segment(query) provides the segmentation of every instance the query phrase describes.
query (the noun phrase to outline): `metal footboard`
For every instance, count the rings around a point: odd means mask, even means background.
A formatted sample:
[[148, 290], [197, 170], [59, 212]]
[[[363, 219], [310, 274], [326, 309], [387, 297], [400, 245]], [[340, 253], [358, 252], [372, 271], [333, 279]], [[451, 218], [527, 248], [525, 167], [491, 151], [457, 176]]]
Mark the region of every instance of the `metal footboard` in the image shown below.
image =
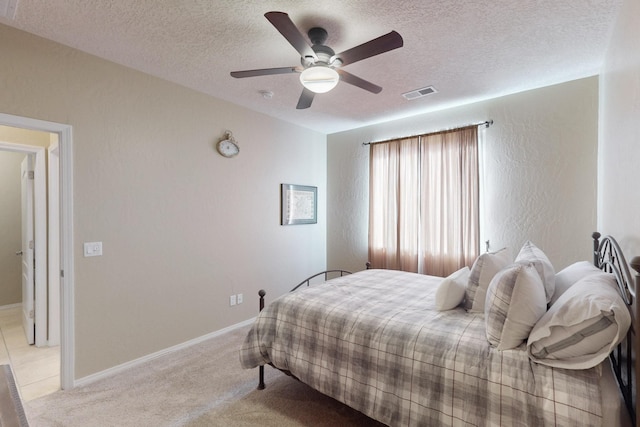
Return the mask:
[[[345, 275], [352, 274], [351, 272], [344, 270], [336, 269], [331, 270], [327, 270], [313, 275], [304, 280], [289, 291], [291, 292], [295, 291], [304, 285], [310, 286], [312, 280], [321, 276], [324, 276], [324, 282], [332, 278], [341, 277]], [[264, 365], [259, 366], [259, 383], [257, 389], [261, 390], [265, 388], [264, 375]], [[259, 297], [259, 311], [262, 311], [264, 308], [266, 291], [261, 289], [258, 293]], [[291, 373], [285, 372], [289, 375]]]
[[315, 274], [309, 277], [301, 282], [289, 291], [292, 292], [296, 290], [305, 284], [309, 287], [311, 280], [312, 280], [320, 276], [324, 275], [324, 281], [329, 280], [329, 275], [334, 275], [337, 277], [341, 277], [345, 275], [351, 274], [351, 272], [344, 270], [328, 270]]

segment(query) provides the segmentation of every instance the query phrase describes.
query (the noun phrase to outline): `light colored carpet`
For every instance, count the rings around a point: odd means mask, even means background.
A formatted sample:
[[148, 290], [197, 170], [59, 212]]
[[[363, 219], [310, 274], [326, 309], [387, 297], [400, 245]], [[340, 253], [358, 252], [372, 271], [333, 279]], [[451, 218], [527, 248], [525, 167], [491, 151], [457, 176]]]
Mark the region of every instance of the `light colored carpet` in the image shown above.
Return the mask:
[[67, 391], [62, 391], [25, 403], [25, 409], [31, 427], [58, 426], [62, 427], [145, 426], [275, 426], [279, 427], [300, 426], [381, 426], [381, 424], [346, 406], [269, 367], [265, 368], [266, 390], [256, 390], [258, 369], [244, 370], [239, 365], [238, 351], [248, 328], [244, 327], [189, 348], [156, 359], [143, 365], [86, 386]]

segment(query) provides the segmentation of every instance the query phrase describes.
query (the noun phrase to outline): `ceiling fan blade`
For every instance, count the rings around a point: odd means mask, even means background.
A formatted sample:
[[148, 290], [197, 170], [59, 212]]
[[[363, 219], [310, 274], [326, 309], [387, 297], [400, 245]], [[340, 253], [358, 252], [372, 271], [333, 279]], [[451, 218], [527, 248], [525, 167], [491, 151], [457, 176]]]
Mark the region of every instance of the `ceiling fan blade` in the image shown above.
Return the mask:
[[302, 93], [297, 104], [296, 109], [305, 109], [310, 107], [314, 98], [315, 93], [305, 88], [304, 88]]
[[268, 75], [285, 74], [297, 72], [301, 72], [300, 71], [299, 67], [281, 67], [277, 68], [259, 69], [252, 70], [238, 71], [234, 71], [229, 74], [233, 77], [238, 78], [252, 77]]
[[339, 58], [344, 66], [376, 55], [404, 46], [403, 45], [403, 39], [400, 34], [395, 31], [389, 33], [338, 54], [334, 55], [334, 58]]
[[303, 34], [298, 29], [289, 17], [287, 13], [273, 11], [275, 12], [268, 12], [264, 15], [272, 24], [287, 40], [300, 54], [303, 57], [310, 57], [317, 61], [317, 57], [311, 46]]
[[338, 68], [337, 70], [340, 76], [340, 80], [368, 91], [376, 94], [382, 92], [382, 87], [376, 85], [352, 74]]

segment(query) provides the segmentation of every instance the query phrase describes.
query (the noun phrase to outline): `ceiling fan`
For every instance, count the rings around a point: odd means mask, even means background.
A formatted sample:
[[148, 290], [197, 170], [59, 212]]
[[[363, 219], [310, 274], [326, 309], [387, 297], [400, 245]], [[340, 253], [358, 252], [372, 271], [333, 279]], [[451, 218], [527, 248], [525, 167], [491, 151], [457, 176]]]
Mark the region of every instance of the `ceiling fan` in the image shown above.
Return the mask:
[[304, 87], [296, 108], [301, 109], [309, 108], [316, 93], [324, 93], [334, 88], [340, 80], [376, 94], [380, 92], [383, 88], [341, 69], [341, 67], [403, 46], [403, 40], [400, 34], [394, 31], [337, 54], [329, 47], [324, 44], [328, 35], [325, 29], [318, 27], [312, 28], [307, 32], [311, 45], [291, 20], [286, 12], [268, 12], [264, 15], [271, 23], [301, 55], [301, 66], [284, 67], [230, 72], [231, 76], [238, 78], [291, 73], [300, 73], [300, 81]]

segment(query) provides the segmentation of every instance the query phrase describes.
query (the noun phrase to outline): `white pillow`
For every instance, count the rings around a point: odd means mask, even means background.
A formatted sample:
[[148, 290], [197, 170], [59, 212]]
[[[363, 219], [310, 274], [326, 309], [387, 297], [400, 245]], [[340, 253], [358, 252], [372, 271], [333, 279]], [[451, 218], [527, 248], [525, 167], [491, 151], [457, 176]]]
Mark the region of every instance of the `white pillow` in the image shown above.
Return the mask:
[[487, 252], [482, 254], [477, 258], [472, 267], [470, 273], [465, 294], [465, 309], [472, 312], [483, 312], [484, 310], [487, 289], [494, 275], [503, 268], [511, 264], [513, 259], [510, 252], [506, 247], [494, 253]]
[[464, 299], [467, 284], [470, 271], [469, 267], [466, 266], [461, 269], [451, 274], [440, 283], [436, 292], [435, 299], [436, 309], [439, 311], [444, 311], [453, 309], [462, 303]]
[[555, 272], [553, 266], [544, 252], [534, 245], [531, 241], [526, 241], [516, 258], [515, 262], [518, 263], [526, 264], [530, 263], [534, 265], [540, 276], [544, 285], [546, 298], [546, 302], [549, 303], [554, 293], [555, 287]]
[[486, 332], [488, 341], [499, 350], [513, 349], [521, 345], [527, 338], [531, 330], [541, 317], [545, 314], [547, 306], [544, 287], [539, 275], [534, 265], [513, 264], [497, 273], [491, 281], [487, 293], [485, 308], [485, 314]]
[[603, 272], [588, 261], [579, 261], [567, 266], [555, 275], [555, 290], [551, 300], [551, 304], [554, 304], [558, 299], [568, 288], [581, 279], [591, 274], [597, 274]]
[[535, 326], [529, 337], [527, 347], [530, 358], [537, 363], [565, 369], [585, 369], [593, 367], [605, 360], [618, 343], [624, 338], [631, 323], [631, 319], [628, 308], [620, 296], [614, 276], [607, 273], [587, 275], [567, 289], [551, 307]]

